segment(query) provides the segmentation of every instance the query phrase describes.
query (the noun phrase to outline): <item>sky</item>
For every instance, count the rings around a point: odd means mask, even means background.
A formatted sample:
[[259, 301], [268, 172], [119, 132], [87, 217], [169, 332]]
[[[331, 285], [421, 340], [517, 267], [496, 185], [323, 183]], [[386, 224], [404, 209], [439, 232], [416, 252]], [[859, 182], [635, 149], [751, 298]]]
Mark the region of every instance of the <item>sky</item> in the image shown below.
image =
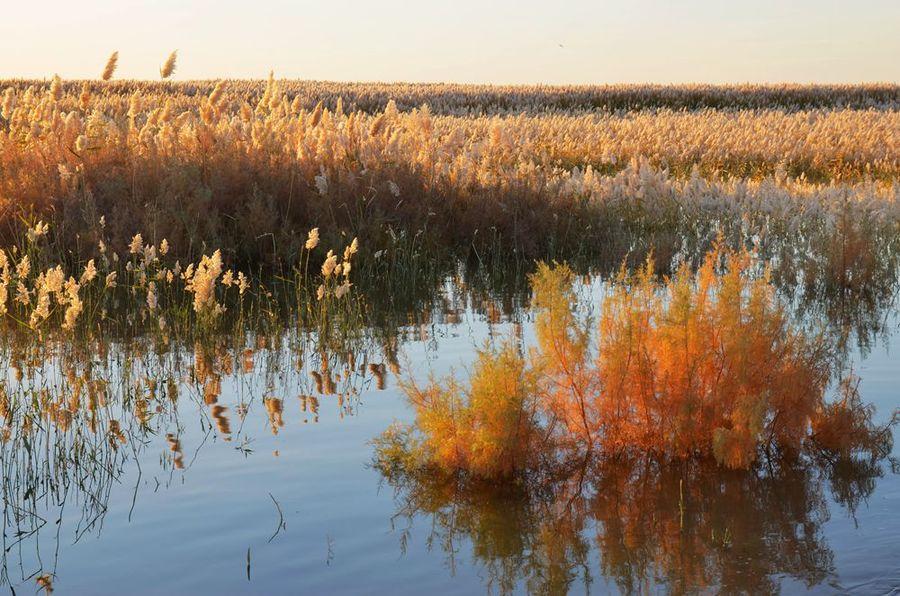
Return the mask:
[[174, 79], [263, 78], [273, 69], [276, 77], [344, 81], [444, 81], [482, 83], [535, 83], [822, 82], [900, 82], [900, 0], [502, 0], [458, 0], [406, 2], [399, 0], [242, 0], [32, 0], [0, 0], [0, 78], [48, 78], [57, 73], [65, 79], [98, 77], [110, 53], [118, 49], [120, 56], [116, 78], [154, 79], [167, 55], [176, 48], [180, 57]]

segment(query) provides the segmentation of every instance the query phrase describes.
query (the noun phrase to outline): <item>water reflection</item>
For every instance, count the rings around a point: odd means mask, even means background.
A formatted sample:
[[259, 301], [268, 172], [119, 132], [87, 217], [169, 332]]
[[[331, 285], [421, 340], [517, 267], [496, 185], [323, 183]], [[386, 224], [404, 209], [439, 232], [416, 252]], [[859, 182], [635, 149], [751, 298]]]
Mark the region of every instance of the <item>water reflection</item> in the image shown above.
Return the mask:
[[[239, 444], [235, 447], [250, 452], [253, 436], [242, 424], [253, 409], [260, 408], [273, 435], [298, 418], [286, 413], [286, 400], [275, 395], [294, 395], [305, 423], [317, 423], [321, 399], [327, 399], [343, 417], [355, 414], [361, 389], [371, 386], [384, 389], [386, 380], [378, 346], [370, 340], [354, 342], [353, 351], [328, 352], [312, 334], [289, 331], [278, 337], [219, 338], [188, 346], [145, 339], [124, 343], [74, 343], [35, 341], [27, 336], [0, 345], [0, 459], [2, 464], [3, 528], [0, 581], [11, 586], [30, 579], [45, 587], [53, 585], [62, 525], [74, 526], [73, 543], [100, 532], [109, 509], [112, 490], [138, 468], [137, 483], [141, 481], [139, 462], [158, 436], [164, 438], [166, 447], [159, 460], [162, 472], [189, 471], [197, 452], [186, 456], [181, 437], [187, 425], [198, 426], [205, 437]], [[224, 384], [229, 388], [229, 403], [220, 403]], [[136, 507], [138, 484], [133, 486]]]
[[[415, 304], [396, 309], [370, 307], [370, 324], [344, 337], [319, 338], [289, 322], [239, 336], [194, 338], [158, 337], [89, 339], [73, 343], [33, 337], [30, 333], [4, 327], [0, 350], [0, 458], [3, 472], [3, 545], [0, 583], [51, 586], [65, 545], [99, 534], [111, 508], [141, 508], [137, 483], [129, 503], [111, 502], [112, 489], [126, 479], [159, 437], [163, 445], [158, 464], [165, 475], [188, 474], [207, 438], [250, 453], [257, 432], [280, 434], [290, 425], [317, 424], [323, 411], [344, 418], [360, 414], [362, 393], [392, 388], [409, 343], [419, 343], [433, 359], [444, 341], [475, 319], [487, 325], [487, 336], [502, 336], [507, 326], [521, 340], [529, 323], [527, 284], [513, 282], [497, 288], [486, 276], [460, 269], [417, 296]], [[661, 584], [675, 592], [690, 592], [714, 585], [725, 591], [774, 592], [779, 587], [774, 575], [785, 574], [812, 586], [834, 577], [834, 553], [821, 534], [829, 497], [853, 514], [888, 468], [886, 462], [810, 456], [801, 462], [730, 473], [702, 462], [676, 464], [647, 460], [603, 461], [503, 488], [456, 478], [385, 473], [396, 494], [400, 545], [407, 545], [407, 531], [425, 515], [433, 526], [429, 544], [445, 553], [452, 570], [465, 543], [469, 543], [491, 589], [503, 593], [517, 588], [554, 593], [603, 581], [590, 571], [597, 568], [624, 592], [640, 592]], [[774, 278], [781, 293], [790, 300], [797, 318], [824, 325], [845, 358], [855, 341], [866, 349], [891, 332], [888, 316], [896, 310], [898, 251], [887, 251], [835, 268], [837, 260], [802, 259], [769, 246]], [[621, 256], [585, 270], [591, 292], [622, 262]], [[199, 428], [202, 441], [186, 444], [187, 430]], [[244, 424], [255, 414], [265, 421], [265, 428]], [[59, 538], [63, 520], [73, 535]], [[673, 250], [672, 263], [688, 258]], [[846, 275], [850, 267], [865, 274]]]
[[426, 545], [442, 549], [452, 574], [462, 545], [470, 542], [472, 558], [484, 569], [488, 586], [503, 594], [524, 586], [533, 593], [564, 593], [578, 585], [591, 586], [590, 556], [599, 557], [599, 570], [624, 593], [647, 593], [660, 585], [674, 593], [692, 593], [712, 588], [725, 593], [779, 593], [779, 576], [791, 576], [810, 588], [834, 577], [834, 554], [822, 533], [822, 526], [829, 518], [828, 485], [837, 501], [851, 509], [874, 490], [876, 479], [884, 473], [881, 462], [855, 460], [786, 462], [746, 471], [726, 471], [712, 461], [668, 462], [649, 459], [624, 458], [592, 462], [567, 478], [532, 478], [513, 486], [496, 485], [456, 475], [410, 474], [389, 466], [381, 468], [386, 480], [394, 490], [397, 510], [394, 522], [405, 550], [414, 524], [430, 528]]
[[773, 280], [782, 295], [790, 302], [798, 318], [824, 325], [833, 344], [844, 360], [854, 344], [866, 355], [878, 341], [886, 342], [890, 333], [887, 316], [895, 311], [900, 288], [898, 273], [900, 269], [900, 238], [895, 231], [873, 229], [860, 222], [841, 217], [834, 222], [832, 233], [820, 238], [815, 250], [803, 243], [789, 242], [774, 243], [768, 247], [766, 255], [773, 271]]

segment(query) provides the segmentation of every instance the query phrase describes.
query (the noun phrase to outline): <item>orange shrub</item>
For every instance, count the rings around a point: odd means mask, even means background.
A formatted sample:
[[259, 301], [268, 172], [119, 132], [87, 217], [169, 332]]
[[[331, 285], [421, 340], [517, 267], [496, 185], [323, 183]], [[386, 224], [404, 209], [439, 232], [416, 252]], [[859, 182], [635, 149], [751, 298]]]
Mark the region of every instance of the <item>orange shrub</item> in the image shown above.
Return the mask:
[[[809, 423], [820, 404], [828, 378], [827, 354], [821, 343], [792, 328], [772, 294], [767, 274], [751, 278], [749, 253], [724, 253], [718, 248], [708, 254], [698, 272], [692, 273], [684, 264], [660, 292], [652, 276], [652, 262], [633, 277], [622, 271], [603, 303], [600, 319], [596, 369], [600, 387], [591, 397], [598, 427], [604, 429], [599, 441], [606, 452], [632, 447], [681, 457], [712, 452], [720, 463], [733, 467], [747, 467], [755, 458], [759, 447], [798, 450], [809, 429]], [[725, 262], [724, 273], [715, 272], [720, 260]]]
[[[761, 276], [751, 271], [753, 260], [748, 252], [732, 252], [715, 247], [695, 273], [685, 264], [670, 278], [657, 282], [652, 261], [632, 275], [622, 268], [602, 303], [594, 342], [590, 323], [578, 316], [573, 273], [567, 265], [540, 265], [532, 277], [537, 344], [527, 362], [510, 343], [498, 351], [481, 350], [468, 388], [453, 377], [442, 383], [433, 381], [423, 390], [410, 383], [404, 387], [416, 409], [416, 426], [388, 441], [393, 449], [415, 438], [416, 460], [449, 472], [465, 471], [484, 478], [504, 477], [545, 464], [588, 459], [589, 455], [649, 454], [662, 460], [712, 457], [727, 468], [748, 468], [760, 454], [797, 455], [810, 437], [821, 450], [838, 454], [859, 449], [884, 456], [882, 445], [890, 433], [871, 424], [871, 410], [862, 404], [854, 387], [839, 403], [826, 405], [823, 398], [830, 375], [830, 353], [821, 335], [812, 337], [791, 325], [774, 294], [767, 269]], [[399, 451], [408, 462], [412, 447]]]
[[602, 431], [599, 404], [595, 398], [599, 390], [599, 379], [596, 370], [589, 365], [590, 332], [587, 326], [582, 324], [575, 315], [576, 298], [573, 291], [574, 274], [567, 265], [550, 266], [541, 263], [531, 280], [534, 295], [533, 306], [541, 311], [534, 324], [540, 350], [531, 352], [535, 368], [541, 372], [540, 388], [543, 407], [551, 412], [565, 430], [561, 438], [570, 446], [579, 446], [591, 449]]
[[[590, 363], [588, 330], [579, 323], [573, 311], [572, 272], [567, 266], [540, 266], [532, 281], [539, 315], [536, 324], [538, 343], [534, 361], [541, 374], [539, 383], [542, 402], [562, 425], [564, 438], [584, 449], [616, 452], [631, 448], [680, 457], [713, 453], [720, 462], [730, 467], [747, 467], [755, 458], [759, 446], [798, 450], [808, 433], [810, 420], [819, 406], [829, 374], [823, 345], [791, 328], [772, 294], [767, 275], [754, 278], [748, 272], [752, 260], [747, 253], [724, 253], [718, 248], [708, 255], [695, 274], [684, 264], [672, 279], [666, 279], [662, 291], [654, 278], [652, 261], [633, 276], [621, 270], [602, 306], [596, 355]], [[721, 260], [726, 264], [722, 275], [715, 271]]]

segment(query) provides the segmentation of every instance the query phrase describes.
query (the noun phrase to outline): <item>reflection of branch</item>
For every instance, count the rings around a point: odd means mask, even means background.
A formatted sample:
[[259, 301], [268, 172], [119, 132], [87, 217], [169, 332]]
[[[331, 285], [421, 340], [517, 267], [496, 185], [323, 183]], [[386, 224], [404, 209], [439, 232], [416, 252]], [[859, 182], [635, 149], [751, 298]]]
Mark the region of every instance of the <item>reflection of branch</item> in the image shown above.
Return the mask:
[[129, 510], [128, 517], [129, 524], [132, 520], [132, 517], [136, 503], [138, 490], [142, 476], [142, 471], [138, 455], [133, 440], [131, 444], [134, 461], [138, 471], [137, 477], [133, 491], [132, 502]]
[[327, 546], [326, 565], [330, 566], [330, 565], [334, 558], [334, 539], [330, 535], [326, 535]]
[[9, 552], [12, 548], [25, 540], [35, 534], [47, 524], [46, 520], [42, 518], [36, 513], [32, 512], [31, 516], [35, 518], [39, 518], [40, 522], [38, 526], [29, 531], [20, 530], [15, 533], [16, 539], [4, 550], [4, 555]]
[[275, 531], [271, 537], [268, 540], [269, 543], [280, 533], [282, 529], [286, 528], [286, 524], [285, 524], [282, 510], [279, 504], [275, 499], [271, 493], [269, 495], [276, 507], [279, 517], [279, 521]]

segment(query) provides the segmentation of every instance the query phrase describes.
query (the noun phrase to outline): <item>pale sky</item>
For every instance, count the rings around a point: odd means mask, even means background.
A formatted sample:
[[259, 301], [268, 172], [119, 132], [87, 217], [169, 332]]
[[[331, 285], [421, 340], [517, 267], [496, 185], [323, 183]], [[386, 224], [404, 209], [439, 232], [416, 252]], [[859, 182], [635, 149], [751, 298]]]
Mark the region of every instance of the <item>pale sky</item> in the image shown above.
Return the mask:
[[97, 78], [112, 50], [120, 51], [118, 78], [157, 79], [159, 66], [174, 48], [180, 52], [175, 80], [198, 78], [264, 78], [272, 68], [278, 77], [346, 81], [444, 81], [490, 83], [745, 82], [900, 82], [900, 0], [502, 0], [459, 0], [436, 2], [321, 0], [117, 0], [0, 0], [0, 77], [47, 78], [57, 73], [64, 78]]

